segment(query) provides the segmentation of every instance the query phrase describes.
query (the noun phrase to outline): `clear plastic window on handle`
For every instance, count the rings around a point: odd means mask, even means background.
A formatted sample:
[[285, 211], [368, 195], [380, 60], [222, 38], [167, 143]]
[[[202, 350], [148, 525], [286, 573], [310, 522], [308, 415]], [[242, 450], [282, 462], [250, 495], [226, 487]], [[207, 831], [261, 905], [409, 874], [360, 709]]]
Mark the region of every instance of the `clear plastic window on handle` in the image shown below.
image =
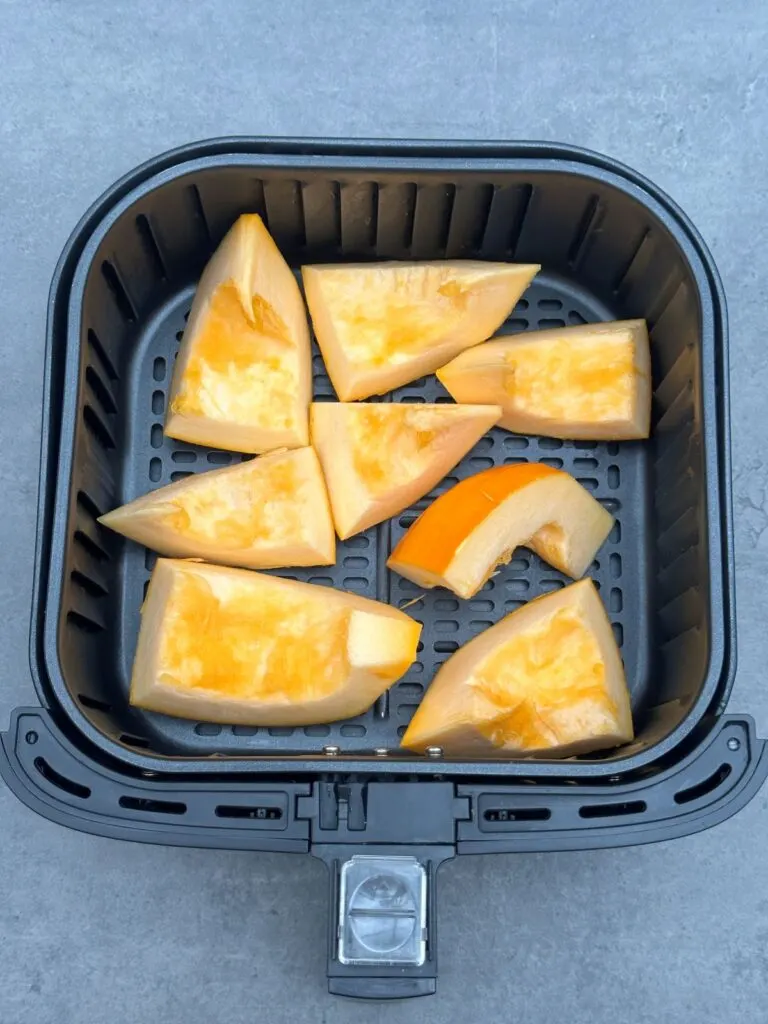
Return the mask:
[[345, 862], [341, 868], [338, 949], [338, 958], [341, 963], [352, 965], [386, 965], [391, 964], [421, 966], [426, 958], [427, 875], [424, 867], [415, 857], [382, 857], [358, 855]]

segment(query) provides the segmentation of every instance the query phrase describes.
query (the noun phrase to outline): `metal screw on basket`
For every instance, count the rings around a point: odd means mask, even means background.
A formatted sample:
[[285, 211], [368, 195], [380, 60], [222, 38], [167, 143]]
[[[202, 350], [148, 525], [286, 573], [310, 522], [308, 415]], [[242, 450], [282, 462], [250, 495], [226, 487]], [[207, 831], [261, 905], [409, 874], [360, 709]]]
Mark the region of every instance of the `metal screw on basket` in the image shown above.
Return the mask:
[[431, 746], [426, 748], [426, 753], [428, 757], [433, 758], [441, 758], [443, 755], [443, 749], [438, 746]]
[[388, 748], [378, 747], [373, 750], [374, 755], [380, 757], [384, 757], [388, 756], [389, 751]]
[[340, 752], [340, 747], [335, 745], [327, 745], [323, 747], [323, 753], [328, 756], [337, 756]]
[[731, 737], [727, 742], [727, 746], [729, 750], [734, 751], [738, 750], [741, 746], [739, 739], [735, 737]]

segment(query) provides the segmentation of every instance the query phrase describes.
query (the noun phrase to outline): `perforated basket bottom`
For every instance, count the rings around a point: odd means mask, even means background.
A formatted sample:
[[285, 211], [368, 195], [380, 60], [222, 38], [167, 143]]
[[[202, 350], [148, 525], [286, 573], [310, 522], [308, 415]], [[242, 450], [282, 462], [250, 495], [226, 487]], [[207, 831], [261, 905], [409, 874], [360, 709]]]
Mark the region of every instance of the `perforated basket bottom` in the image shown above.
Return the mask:
[[[424, 625], [417, 663], [368, 713], [344, 722], [298, 728], [257, 728], [197, 723], [134, 710], [131, 731], [143, 732], [158, 751], [188, 756], [315, 752], [329, 744], [351, 753], [396, 747], [436, 670], [461, 645], [529, 599], [561, 587], [569, 581], [524, 548], [472, 600], [464, 602], [442, 588], [426, 592], [386, 569], [386, 557], [421, 509], [458, 480], [490, 466], [520, 462], [542, 462], [571, 472], [616, 518], [614, 529], [589, 572], [600, 590], [622, 652], [635, 713], [648, 702], [650, 652], [647, 447], [640, 443], [562, 442], [556, 439], [525, 437], [494, 428], [434, 491], [396, 519], [338, 544], [336, 566], [280, 572], [285, 577], [341, 588], [399, 606], [409, 604], [408, 613]], [[238, 461], [241, 456], [184, 444], [165, 437], [162, 427], [170, 376], [194, 289], [186, 288], [143, 328], [130, 369], [122, 489], [123, 502], [187, 475]], [[541, 273], [502, 330], [506, 333], [616, 318], [613, 313], [568, 281]], [[123, 547], [118, 604], [118, 684], [126, 703], [139, 623], [139, 611], [156, 556], [127, 541]], [[391, 396], [393, 401], [434, 402], [452, 401], [433, 375], [402, 388]], [[318, 349], [314, 353], [314, 399], [335, 400]]]

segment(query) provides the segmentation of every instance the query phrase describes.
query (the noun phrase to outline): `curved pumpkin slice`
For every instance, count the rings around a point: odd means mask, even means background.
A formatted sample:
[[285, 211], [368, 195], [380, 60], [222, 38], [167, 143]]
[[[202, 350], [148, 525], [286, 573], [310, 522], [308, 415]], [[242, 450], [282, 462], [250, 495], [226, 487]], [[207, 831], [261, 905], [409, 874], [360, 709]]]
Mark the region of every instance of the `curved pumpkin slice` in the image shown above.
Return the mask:
[[538, 463], [495, 467], [464, 479], [433, 502], [418, 518], [396, 546], [386, 565], [422, 587], [445, 586], [462, 598], [470, 598], [480, 590], [498, 565], [508, 563], [516, 547], [526, 545], [563, 573], [576, 578], [584, 573], [613, 526], [613, 518], [570, 474]]
[[460, 352], [489, 338], [503, 323], [538, 270], [540, 266], [473, 261], [438, 261], [414, 263], [388, 262], [375, 264], [307, 266], [302, 268], [305, 293], [316, 336], [337, 395], [344, 402], [384, 393], [431, 372]]
[[99, 518], [102, 524], [147, 547], [175, 557], [198, 557], [213, 562], [258, 569], [335, 563], [335, 536], [324, 479], [316, 453], [310, 447], [292, 451], [274, 452], [237, 465], [194, 475], [149, 493]]
[[564, 757], [610, 747], [633, 740], [633, 728], [629, 697], [622, 663], [605, 610], [591, 580], [584, 580], [528, 603], [465, 645], [441, 667], [403, 737], [402, 745], [418, 752], [437, 745], [449, 756], [527, 756]]
[[198, 563], [162, 559], [157, 562], [143, 609], [130, 693], [131, 704], [150, 710], [196, 720], [233, 724], [295, 726], [335, 721], [362, 713], [405, 672], [415, 658], [421, 626], [402, 612], [381, 603], [325, 587], [291, 581], [268, 575]]
[[644, 319], [521, 333], [512, 337], [497, 338], [461, 354], [437, 371], [438, 378], [457, 402], [493, 402], [503, 406], [503, 415], [499, 425], [514, 432], [574, 439], [621, 440], [647, 438], [650, 431], [651, 375], [648, 333]]
[[165, 431], [169, 436], [194, 443], [243, 452], [259, 453], [282, 447], [297, 448], [308, 444], [308, 407], [311, 396], [311, 362], [308, 323], [298, 284], [258, 214], [242, 215], [219, 246], [199, 281], [173, 375]]
[[339, 538], [345, 539], [400, 512], [432, 489], [462, 458], [496, 421], [500, 411], [497, 406], [460, 406], [441, 404], [314, 403], [311, 408], [310, 423], [311, 440], [319, 455], [327, 483], [335, 525]]

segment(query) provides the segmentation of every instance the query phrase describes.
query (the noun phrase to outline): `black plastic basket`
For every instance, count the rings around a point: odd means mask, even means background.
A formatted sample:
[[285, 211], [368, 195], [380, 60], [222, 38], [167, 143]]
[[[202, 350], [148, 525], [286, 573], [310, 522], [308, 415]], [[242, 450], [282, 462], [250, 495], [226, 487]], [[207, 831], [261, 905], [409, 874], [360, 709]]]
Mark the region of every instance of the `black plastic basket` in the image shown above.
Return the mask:
[[[1, 746], [0, 773], [23, 801], [54, 820], [98, 834], [163, 843], [315, 853], [329, 863], [333, 891], [329, 964], [332, 991], [389, 998], [435, 990], [434, 875], [439, 864], [456, 853], [583, 848], [646, 842], [699, 830], [732, 814], [752, 796], [768, 772], [768, 761], [748, 719], [722, 715], [736, 669], [731, 536], [726, 312], [722, 288], [710, 256], [692, 225], [666, 196], [632, 171], [594, 154], [549, 144], [476, 144], [226, 139], [186, 147], [148, 162], [112, 187], [85, 216], [68, 243], [54, 276], [49, 308], [38, 536], [30, 658], [41, 707], [17, 711]], [[636, 742], [618, 751], [563, 761], [466, 761], [401, 753], [398, 740], [438, 665], [463, 642], [524, 601], [566, 581], [534, 556], [523, 552], [472, 601], [461, 603], [443, 590], [430, 591], [409, 612], [425, 623], [418, 663], [370, 712], [346, 722], [298, 729], [258, 729], [189, 722], [132, 709], [126, 697], [140, 608], [154, 556], [98, 527], [96, 516], [152, 487], [239, 457], [165, 439], [162, 424], [172, 365], [199, 272], [238, 213], [259, 211], [291, 265], [332, 260], [463, 257], [542, 263], [543, 270], [504, 328], [509, 331], [617, 318], [646, 317], [651, 335], [654, 385], [653, 437], [649, 443], [564, 442], [492, 431], [434, 493], [479, 468], [514, 461], [544, 461], [571, 471], [616, 516], [616, 527], [592, 568], [624, 657], [637, 729]], [[416, 857], [426, 877], [425, 960], [417, 966], [353, 965], [339, 960], [337, 890], [342, 865], [356, 853]], [[386, 556], [422, 503], [397, 519], [340, 544], [336, 567], [297, 571], [294, 576], [403, 605], [417, 589], [385, 568]], [[431, 376], [398, 390], [393, 401], [439, 401], [447, 395]], [[315, 398], [334, 398], [319, 356], [315, 360]]]

